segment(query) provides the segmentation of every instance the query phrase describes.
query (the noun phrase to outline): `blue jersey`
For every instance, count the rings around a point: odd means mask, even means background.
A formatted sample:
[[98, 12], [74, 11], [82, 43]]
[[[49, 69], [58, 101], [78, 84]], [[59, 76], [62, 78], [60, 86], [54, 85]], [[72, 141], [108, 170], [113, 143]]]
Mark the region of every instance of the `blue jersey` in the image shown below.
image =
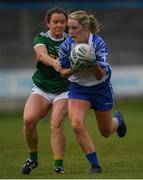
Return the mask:
[[[112, 85], [110, 81], [111, 73], [112, 70], [110, 66], [106, 61], [107, 57], [107, 47], [105, 43], [102, 38], [95, 34], [90, 34], [88, 43], [91, 47], [95, 49], [96, 58], [97, 62], [106, 72], [105, 76], [100, 80], [97, 80], [90, 70], [89, 68], [84, 68], [75, 73], [69, 77], [70, 82], [69, 95], [69, 99], [81, 99], [87, 101], [89, 101], [91, 105], [91, 108], [98, 110], [105, 111], [112, 109], [114, 102], [114, 97], [112, 87]], [[73, 37], [69, 37], [61, 44], [59, 52], [59, 57], [60, 63], [63, 68], [70, 68], [70, 54], [71, 50], [76, 44], [76, 42], [71, 38]]]
[[[105, 69], [106, 73], [104, 77], [100, 80], [97, 80], [89, 68], [84, 68], [79, 71], [75, 73], [71, 76], [69, 78], [70, 81], [78, 84], [84, 86], [91, 86], [99, 84], [110, 80], [111, 72], [111, 68], [109, 64], [108, 64], [106, 60], [107, 58], [107, 47], [105, 43], [102, 38], [95, 34], [90, 34], [88, 43], [95, 51], [97, 63], [101, 65], [101, 67]], [[76, 43], [72, 38], [73, 37], [69, 37], [61, 44], [59, 54], [59, 59], [62, 67], [65, 68], [70, 68], [70, 54], [71, 50]]]

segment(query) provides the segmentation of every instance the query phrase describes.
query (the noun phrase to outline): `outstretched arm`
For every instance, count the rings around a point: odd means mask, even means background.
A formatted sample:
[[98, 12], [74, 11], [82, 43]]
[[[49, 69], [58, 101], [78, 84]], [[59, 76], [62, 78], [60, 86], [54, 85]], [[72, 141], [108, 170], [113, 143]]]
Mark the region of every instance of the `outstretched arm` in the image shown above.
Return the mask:
[[48, 51], [45, 45], [43, 44], [44, 45], [39, 45], [35, 47], [34, 48], [35, 54], [36, 52], [37, 61], [42, 61], [45, 65], [54, 67], [57, 71], [60, 71], [61, 69], [60, 63], [58, 62], [59, 61], [51, 57], [48, 53]]

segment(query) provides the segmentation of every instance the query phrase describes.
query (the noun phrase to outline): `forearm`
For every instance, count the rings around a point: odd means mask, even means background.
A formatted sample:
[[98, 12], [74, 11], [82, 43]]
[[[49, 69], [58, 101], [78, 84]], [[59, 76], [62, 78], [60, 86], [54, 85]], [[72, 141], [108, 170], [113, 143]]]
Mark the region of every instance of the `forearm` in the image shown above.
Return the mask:
[[98, 64], [94, 64], [91, 68], [91, 70], [93, 74], [97, 80], [101, 80], [106, 73], [106, 71]]

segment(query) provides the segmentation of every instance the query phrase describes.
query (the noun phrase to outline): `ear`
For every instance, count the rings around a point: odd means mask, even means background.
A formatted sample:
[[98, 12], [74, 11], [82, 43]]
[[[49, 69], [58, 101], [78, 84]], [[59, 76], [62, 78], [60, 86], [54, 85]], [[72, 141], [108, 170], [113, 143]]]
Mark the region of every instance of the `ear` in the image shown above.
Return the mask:
[[88, 25], [84, 25], [83, 28], [86, 32], [87, 31], [89, 30], [89, 26]]
[[46, 25], [49, 29], [50, 27], [50, 23], [47, 22]]

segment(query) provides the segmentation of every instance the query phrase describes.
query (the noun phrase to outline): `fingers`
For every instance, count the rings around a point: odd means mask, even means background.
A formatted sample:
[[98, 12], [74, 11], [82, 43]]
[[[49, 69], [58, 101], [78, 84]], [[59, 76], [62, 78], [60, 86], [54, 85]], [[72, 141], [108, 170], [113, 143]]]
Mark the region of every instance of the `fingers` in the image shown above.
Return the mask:
[[59, 72], [60, 70], [61, 72], [62, 68], [58, 60], [54, 60], [53, 65], [54, 69]]

